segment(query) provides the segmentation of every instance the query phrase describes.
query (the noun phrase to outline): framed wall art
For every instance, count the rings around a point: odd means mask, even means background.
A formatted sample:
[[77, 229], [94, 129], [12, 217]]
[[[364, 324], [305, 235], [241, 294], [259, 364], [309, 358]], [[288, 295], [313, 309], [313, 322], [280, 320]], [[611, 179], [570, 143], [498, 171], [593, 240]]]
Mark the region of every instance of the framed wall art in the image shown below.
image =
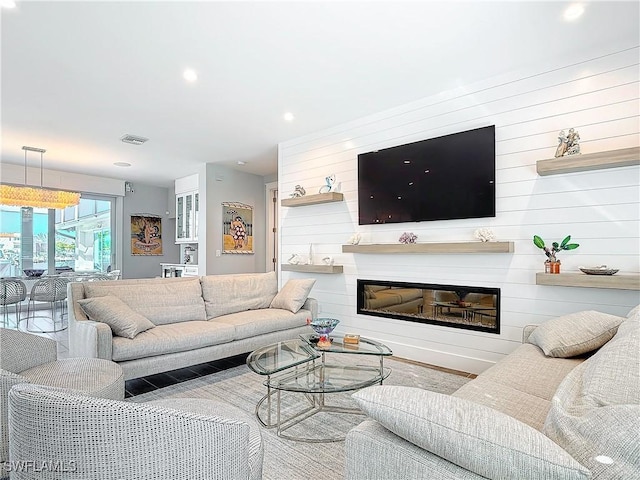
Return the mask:
[[222, 202], [223, 212], [222, 213], [223, 223], [223, 249], [222, 253], [229, 254], [253, 254], [253, 207], [242, 203], [234, 202]]
[[162, 220], [160, 216], [145, 214], [136, 214], [131, 216], [131, 255], [135, 256], [142, 255], [163, 255], [162, 234]]

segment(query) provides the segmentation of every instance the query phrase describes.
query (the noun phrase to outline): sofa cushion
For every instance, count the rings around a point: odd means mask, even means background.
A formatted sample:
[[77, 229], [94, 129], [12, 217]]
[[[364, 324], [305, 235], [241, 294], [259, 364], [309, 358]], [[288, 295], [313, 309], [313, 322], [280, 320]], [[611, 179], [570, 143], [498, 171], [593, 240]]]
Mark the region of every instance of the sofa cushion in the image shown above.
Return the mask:
[[499, 383], [540, 398], [550, 401], [561, 383], [568, 373], [585, 360], [582, 358], [557, 358], [545, 356], [544, 352], [537, 346], [528, 343], [519, 345], [515, 350], [491, 367], [480, 374], [478, 379], [483, 379], [488, 382]]
[[111, 295], [107, 295], [102, 297], [95, 297], [77, 300], [82, 309], [90, 320], [97, 321], [109, 325], [115, 335], [132, 339], [138, 334], [156, 326], [145, 317], [134, 311], [125, 303], [117, 297]]
[[225, 275], [210, 275], [201, 277], [202, 293], [205, 303], [207, 320], [213, 318], [228, 314], [249, 310], [268, 308], [277, 292], [277, 280], [275, 272], [260, 273]]
[[123, 361], [193, 350], [200, 348], [231, 342], [235, 337], [234, 327], [225, 324], [205, 321], [190, 321], [158, 326], [141, 333], [133, 339], [129, 339], [122, 337], [113, 337], [112, 361]]
[[294, 314], [288, 310], [270, 308], [256, 311], [244, 311], [226, 315], [210, 320], [210, 322], [218, 322], [235, 327], [235, 340], [238, 340], [268, 333], [299, 327], [306, 325], [306, 319], [311, 316], [309, 311], [305, 310], [301, 310]]
[[637, 478], [640, 467], [640, 455], [637, 438], [640, 427], [640, 340], [640, 314], [623, 321], [614, 337], [589, 359], [570, 373], [558, 388], [544, 426], [543, 432], [572, 455], [577, 460], [591, 470], [594, 478], [605, 479]]
[[543, 434], [511, 417], [484, 406], [462, 399], [412, 387], [386, 386], [369, 387], [352, 395], [364, 412], [397, 435], [468, 470], [488, 478], [542, 478], [585, 479], [590, 478], [589, 472], [577, 462], [571, 456]]
[[273, 299], [270, 305], [271, 308], [282, 309], [288, 310], [294, 313], [298, 312], [305, 302], [312, 288], [315, 283], [315, 279], [311, 278], [306, 278], [304, 279], [293, 279], [289, 280]]
[[147, 318], [156, 325], [162, 325], [195, 320], [206, 320], [205, 306], [202, 296], [202, 292], [199, 278], [187, 279], [177, 279], [173, 281], [169, 279], [162, 283], [152, 282], [141, 282], [134, 285], [130, 284], [119, 284], [119, 282], [98, 282], [94, 284], [88, 281], [85, 287], [85, 294], [87, 298], [110, 295], [118, 297], [133, 310]]
[[615, 334], [618, 327], [625, 318], [595, 311], [583, 311], [566, 315], [549, 320], [538, 326], [528, 338], [529, 343], [539, 346], [547, 356], [567, 358], [593, 351], [599, 348], [611, 339]]

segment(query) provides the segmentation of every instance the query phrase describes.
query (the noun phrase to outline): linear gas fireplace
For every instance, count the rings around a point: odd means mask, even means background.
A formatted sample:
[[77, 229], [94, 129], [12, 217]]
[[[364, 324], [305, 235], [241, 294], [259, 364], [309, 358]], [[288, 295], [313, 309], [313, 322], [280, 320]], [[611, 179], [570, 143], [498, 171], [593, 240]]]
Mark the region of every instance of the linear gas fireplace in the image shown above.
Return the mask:
[[500, 334], [500, 288], [414, 283], [357, 279], [357, 313], [450, 327], [481, 331]]

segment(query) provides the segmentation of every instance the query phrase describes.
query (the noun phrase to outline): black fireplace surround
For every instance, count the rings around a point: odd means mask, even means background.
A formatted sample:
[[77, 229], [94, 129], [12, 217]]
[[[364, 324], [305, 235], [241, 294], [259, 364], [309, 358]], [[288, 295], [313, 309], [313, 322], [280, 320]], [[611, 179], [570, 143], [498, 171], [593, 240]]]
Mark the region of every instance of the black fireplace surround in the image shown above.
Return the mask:
[[496, 334], [500, 334], [500, 288], [495, 288], [453, 285], [415, 283], [357, 279], [357, 313], [449, 327], [487, 332]]

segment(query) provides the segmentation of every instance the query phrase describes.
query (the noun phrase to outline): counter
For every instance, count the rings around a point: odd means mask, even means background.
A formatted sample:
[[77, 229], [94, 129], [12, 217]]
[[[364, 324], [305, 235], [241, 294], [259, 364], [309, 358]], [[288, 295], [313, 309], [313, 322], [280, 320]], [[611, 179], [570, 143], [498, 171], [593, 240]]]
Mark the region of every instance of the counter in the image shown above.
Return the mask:
[[195, 277], [199, 276], [198, 265], [190, 264], [179, 264], [161, 263], [161, 275], [163, 278], [176, 277], [186, 277], [191, 276]]

